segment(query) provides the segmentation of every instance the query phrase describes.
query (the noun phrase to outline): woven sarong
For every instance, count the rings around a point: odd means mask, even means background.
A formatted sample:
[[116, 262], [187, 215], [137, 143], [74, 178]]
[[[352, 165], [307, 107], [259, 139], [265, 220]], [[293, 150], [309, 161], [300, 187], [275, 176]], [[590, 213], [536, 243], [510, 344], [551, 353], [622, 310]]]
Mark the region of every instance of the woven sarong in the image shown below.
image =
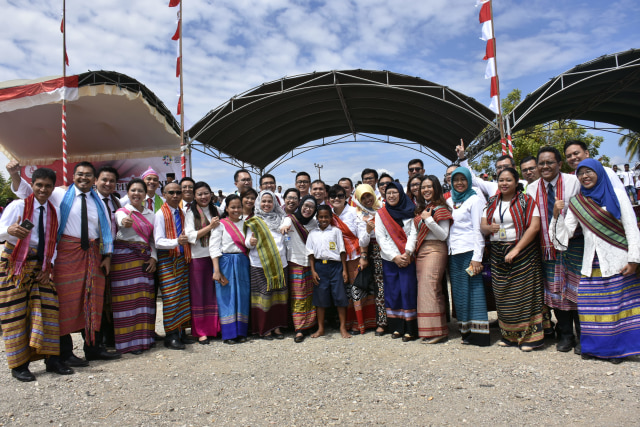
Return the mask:
[[541, 257], [536, 240], [521, 251], [511, 264], [504, 263], [504, 257], [514, 245], [505, 243], [492, 242], [491, 249], [491, 275], [502, 339], [517, 345], [525, 345], [535, 347], [543, 345], [544, 338], [543, 319], [544, 283], [540, 261]]
[[110, 275], [111, 281], [111, 290], [116, 350], [121, 353], [126, 353], [138, 350], [148, 350], [154, 342], [153, 335], [155, 328], [155, 317], [156, 311], [154, 281], [154, 274], [143, 272], [143, 265], [150, 259], [150, 248], [146, 243], [138, 242], [115, 241]]
[[60, 349], [58, 315], [58, 300], [53, 283], [43, 285], [34, 279], [41, 270], [36, 257], [37, 250], [29, 248], [28, 257], [23, 266], [23, 277], [20, 287], [16, 286], [15, 280], [8, 280], [7, 268], [13, 248], [8, 242], [0, 258], [0, 320], [2, 327], [6, 358], [10, 369], [15, 368], [28, 362], [42, 358], [46, 355], [59, 355]]
[[232, 339], [247, 336], [250, 307], [250, 286], [249, 261], [246, 255], [242, 253], [223, 254], [219, 259], [219, 266], [222, 274], [228, 281], [228, 285], [222, 286], [219, 282], [215, 282], [216, 288], [216, 295], [218, 303], [221, 328], [221, 335], [223, 340]]
[[389, 332], [396, 332], [402, 335], [406, 334], [416, 337], [418, 336], [417, 317], [417, 286], [416, 269], [415, 262], [404, 268], [400, 268], [393, 262], [383, 260], [384, 289], [388, 326]]
[[442, 289], [442, 280], [446, 270], [448, 255], [446, 242], [437, 240], [427, 240], [421, 245], [416, 257], [416, 269], [418, 289], [417, 294], [418, 332], [420, 337], [432, 338], [449, 335], [446, 317], [445, 297]]
[[83, 251], [80, 246], [80, 239], [69, 236], [63, 235], [57, 245], [57, 257], [55, 261], [53, 275], [60, 306], [60, 336], [84, 330], [87, 342], [93, 342], [93, 332], [100, 330], [104, 299], [105, 277], [100, 265], [102, 257], [100, 253], [100, 244], [98, 240], [91, 240], [89, 249]]
[[545, 284], [545, 304], [551, 308], [559, 309], [564, 311], [577, 310], [577, 298], [579, 282], [580, 282], [582, 261], [584, 249], [584, 237], [580, 235], [569, 240], [568, 250], [563, 252], [556, 251], [556, 260], [543, 260], [542, 265], [543, 265]]
[[349, 283], [345, 284], [345, 288], [346, 294], [349, 299], [349, 305], [347, 308], [346, 329], [357, 330], [364, 334], [367, 329], [376, 328], [376, 312], [375, 299], [374, 295], [367, 292], [352, 285], [358, 273], [359, 259], [347, 261], [347, 270], [349, 279]]
[[162, 294], [163, 308], [163, 321], [165, 332], [170, 333], [182, 330], [191, 319], [190, 312], [189, 281], [189, 269], [184, 256], [178, 256], [172, 255], [171, 251], [165, 250], [158, 250], [158, 266], [159, 288]]
[[482, 346], [490, 345], [489, 325], [486, 300], [483, 281], [481, 274], [470, 276], [465, 270], [469, 265], [473, 255], [473, 250], [462, 254], [451, 255], [449, 259], [450, 263], [450, 273], [453, 297], [458, 325], [461, 334], [463, 339], [470, 344]]
[[378, 326], [383, 327], [387, 326], [387, 320], [385, 303], [384, 298], [383, 266], [381, 257], [380, 248], [375, 239], [371, 239], [368, 249], [369, 253], [369, 262], [373, 264], [374, 268], [374, 273], [373, 275], [375, 287], [376, 322]]
[[[250, 269], [251, 283], [251, 325], [252, 333], [262, 336], [278, 328], [283, 328], [287, 326], [288, 318], [288, 289], [285, 282], [283, 288], [268, 290], [268, 283], [262, 268], [252, 266]], [[287, 277], [287, 266], [284, 269], [284, 277]]]
[[211, 258], [207, 257], [201, 258], [192, 258], [190, 265], [190, 278], [189, 283], [190, 287], [192, 331], [192, 335], [197, 337], [208, 336], [213, 337], [217, 336], [220, 330], [220, 325], [218, 305], [216, 297], [215, 286], [212, 278], [213, 272], [213, 266]]
[[581, 331], [580, 341], [582, 348], [582, 354], [603, 358], [618, 358], [640, 354], [640, 273], [628, 276], [616, 275], [605, 278], [601, 277], [597, 255], [593, 260], [591, 277], [582, 277], [580, 281], [578, 299], [578, 310], [580, 319]]
[[313, 290], [314, 286], [310, 267], [306, 267], [290, 262], [288, 263], [289, 280], [289, 284], [291, 296], [291, 305], [293, 324], [296, 332], [308, 329], [312, 327], [316, 324], [316, 309], [312, 302]]

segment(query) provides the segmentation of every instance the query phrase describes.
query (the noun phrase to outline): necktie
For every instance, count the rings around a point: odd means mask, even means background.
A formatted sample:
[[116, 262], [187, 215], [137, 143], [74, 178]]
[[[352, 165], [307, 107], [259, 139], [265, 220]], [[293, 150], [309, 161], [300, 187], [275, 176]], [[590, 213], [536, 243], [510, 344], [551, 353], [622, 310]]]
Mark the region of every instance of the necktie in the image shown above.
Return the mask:
[[89, 247], [88, 219], [87, 210], [86, 194], [81, 193], [81, 246], [82, 250], [86, 251]]
[[101, 200], [103, 200], [106, 207], [106, 212], [109, 217], [111, 225], [112, 234], [115, 236], [116, 229], [115, 224], [113, 212], [111, 210], [109, 206], [109, 199], [110, 198], [106, 197]]
[[555, 198], [555, 194], [552, 183], [549, 183], [547, 189], [547, 215], [548, 223], [550, 223], [553, 216], [553, 211], [556, 199]]
[[44, 259], [45, 245], [45, 241], [44, 218], [44, 206], [39, 206], [40, 213], [39, 211], [38, 230], [38, 238], [37, 257], [40, 265]]
[[149, 198], [148, 200], [147, 198], [147, 208], [152, 211], [154, 210], [154, 203], [153, 198]]
[[[182, 224], [179, 212], [179, 208], [174, 211], [174, 216], [176, 228], [177, 236], [179, 237], [182, 233]], [[185, 253], [184, 252], [184, 249], [182, 245], [179, 245], [179, 249], [181, 254]]]

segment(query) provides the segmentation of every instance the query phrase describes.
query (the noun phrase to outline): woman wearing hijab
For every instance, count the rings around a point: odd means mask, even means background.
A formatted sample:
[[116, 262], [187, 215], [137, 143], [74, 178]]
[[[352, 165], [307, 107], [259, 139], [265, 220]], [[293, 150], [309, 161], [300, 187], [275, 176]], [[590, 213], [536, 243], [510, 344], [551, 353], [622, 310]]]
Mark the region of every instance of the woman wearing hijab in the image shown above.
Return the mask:
[[[314, 284], [312, 278], [308, 257], [306, 253], [306, 243], [309, 232], [317, 227], [317, 222], [314, 218], [317, 210], [317, 204], [314, 196], [308, 195], [303, 197], [297, 210], [285, 218], [281, 231], [290, 238], [288, 246], [287, 256], [289, 277], [289, 284], [291, 295], [291, 308], [295, 334], [294, 342], [299, 343], [304, 341], [306, 332], [316, 324], [316, 309], [312, 302]], [[292, 191], [289, 195], [295, 195]]]
[[482, 259], [485, 243], [481, 230], [481, 217], [485, 205], [484, 201], [471, 187], [472, 179], [470, 171], [464, 167], [459, 167], [453, 171], [451, 178], [452, 182], [451, 197], [447, 202], [452, 212], [453, 223], [449, 235], [450, 273], [453, 297], [459, 329], [462, 336], [462, 343], [481, 346], [488, 346], [490, 341], [488, 315], [482, 273]]
[[192, 328], [192, 335], [198, 338], [199, 343], [203, 345], [209, 344], [209, 337], [215, 337], [220, 330], [219, 311], [212, 277], [213, 273], [213, 264], [209, 252], [209, 244], [211, 231], [219, 226], [218, 211], [212, 201], [212, 190], [206, 182], [200, 181], [194, 185], [194, 199], [190, 204], [190, 208], [186, 210], [185, 221], [185, 233], [191, 246], [192, 259], [189, 266], [190, 274], [190, 293]]
[[244, 227], [246, 231], [245, 245], [250, 249], [249, 254], [251, 269], [251, 328], [253, 333], [257, 334], [264, 339], [272, 340], [285, 338], [280, 328], [287, 327], [288, 315], [287, 261], [283, 235], [280, 230], [285, 214], [277, 202], [274, 193], [268, 190], [263, 190], [257, 196], [254, 216], [246, 220]]
[[357, 187], [354, 195], [356, 207], [356, 214], [366, 225], [366, 230], [369, 234], [370, 238], [368, 249], [368, 260], [373, 266], [373, 277], [375, 288], [374, 292], [376, 309], [376, 320], [377, 328], [375, 332], [375, 336], [384, 336], [387, 323], [387, 318], [385, 304], [382, 259], [379, 246], [375, 236], [375, 221], [376, 213], [382, 206], [382, 202], [377, 197], [373, 188], [367, 184], [362, 184]]
[[624, 191], [614, 189], [602, 165], [594, 159], [586, 158], [578, 164], [576, 175], [581, 185], [580, 192], [570, 200], [565, 218], [560, 214], [564, 206], [564, 201], [556, 201], [550, 231], [550, 238], [558, 250], [566, 250], [570, 238], [579, 224], [584, 234], [585, 243], [578, 295], [578, 310], [581, 328], [580, 335], [582, 357], [604, 359], [616, 364], [622, 362], [627, 356], [640, 354], [640, 284], [637, 267], [640, 262], [640, 234], [632, 206]]
[[403, 342], [415, 340], [418, 336], [417, 317], [417, 288], [416, 267], [412, 257], [416, 244], [417, 232], [413, 221], [415, 206], [409, 199], [400, 184], [392, 181], [387, 184], [385, 192], [386, 200], [386, 205], [378, 210], [375, 219], [375, 231], [376, 239], [380, 247], [383, 265], [385, 302], [387, 311], [388, 326], [393, 339], [402, 338]]
[[496, 302], [499, 323], [502, 339], [498, 344], [504, 347], [519, 346], [522, 351], [527, 352], [544, 344], [543, 312], [544, 294], [544, 283], [537, 234], [540, 228], [540, 218], [537, 205], [532, 197], [524, 192], [517, 171], [512, 168], [505, 168], [498, 175], [498, 193], [488, 200], [482, 219], [481, 226], [484, 235], [490, 235], [491, 247], [491, 279]]
[[442, 188], [437, 177], [429, 175], [421, 179], [417, 200], [416, 215], [414, 219], [414, 224], [418, 234], [416, 246], [416, 267], [418, 286], [417, 300], [418, 322], [418, 332], [424, 344], [436, 344], [448, 340], [445, 298], [442, 288], [442, 283], [446, 268], [448, 258], [447, 243], [452, 217], [451, 212], [443, 196]]

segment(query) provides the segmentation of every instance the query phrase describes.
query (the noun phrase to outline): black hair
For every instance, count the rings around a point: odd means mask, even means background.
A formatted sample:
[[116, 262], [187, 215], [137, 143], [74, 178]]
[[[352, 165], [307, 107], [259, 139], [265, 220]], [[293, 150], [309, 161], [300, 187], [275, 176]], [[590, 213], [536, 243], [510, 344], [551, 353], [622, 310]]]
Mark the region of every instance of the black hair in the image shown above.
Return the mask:
[[32, 173], [31, 180], [33, 184], [37, 179], [50, 179], [55, 187], [56, 181], [56, 172], [49, 168], [38, 168]]
[[385, 172], [381, 174], [379, 179], [377, 180], [379, 181], [384, 178], [389, 178], [393, 181], [394, 180], [392, 176]]
[[250, 175], [250, 173], [247, 169], [243, 169], [245, 168], [237, 170], [234, 174], [234, 182], [237, 182], [238, 180], [238, 175], [241, 173], [246, 173]]
[[333, 216], [332, 208], [328, 205], [318, 205], [317, 208], [316, 216], [318, 216], [321, 211], [326, 211], [330, 213], [330, 216]]
[[498, 174], [497, 179], [505, 172], [509, 172], [512, 176], [516, 182], [516, 192], [524, 192], [524, 188], [522, 184], [522, 183], [519, 182], [520, 178], [519, 174], [515, 168], [505, 168]]
[[309, 174], [307, 172], [301, 171], [296, 174], [296, 182], [298, 178], [298, 177], [302, 176], [306, 176], [310, 181], [311, 179], [311, 178]]
[[377, 182], [378, 178], [378, 172], [374, 169], [369, 168], [365, 168], [362, 172], [361, 174], [361, 178], [364, 179], [364, 176], [373, 173], [374, 175], [374, 177]]
[[259, 185], [262, 186], [263, 181], [265, 178], [269, 178], [273, 179], [275, 185], [276, 181], [275, 177], [271, 174], [267, 174], [269, 173], [262, 175], [259, 180]]
[[339, 194], [344, 194], [346, 197], [346, 191], [342, 187], [337, 184], [336, 184], [332, 186], [331, 186], [328, 192], [328, 196], [330, 197], [334, 197], [338, 195]]
[[513, 167], [515, 168], [516, 164], [515, 165], [515, 160], [510, 156], [507, 154], [503, 154], [505, 155], [502, 155], [496, 159], [496, 163], [502, 161], [506, 159], [509, 159], [512, 166]]
[[136, 184], [140, 184], [143, 186], [145, 194], [147, 193], [147, 188], [146, 184], [143, 179], [139, 178], [132, 178], [127, 184], [126, 188], [128, 192], [133, 185]]
[[[191, 177], [184, 177], [180, 180], [179, 184], [181, 185], [185, 182], [188, 181], [194, 184], [194, 188], [196, 183]], [[209, 189], [210, 191], [210, 188]]]
[[116, 178], [116, 181], [118, 181], [120, 177], [117, 169], [111, 166], [107, 165], [105, 165], [100, 168], [97, 172], [96, 178], [97, 177], [99, 177], [103, 172], [110, 173], [114, 174]]
[[[210, 187], [205, 181], [200, 181], [194, 184], [194, 200], [190, 203], [191, 207], [191, 211], [193, 212], [195, 221], [196, 229], [200, 229], [200, 216], [197, 208], [198, 206], [195, 196], [196, 191], [201, 188], [206, 188], [212, 195], [213, 193]], [[213, 197], [208, 204], [209, 213], [210, 217], [215, 217], [219, 216], [218, 211], [214, 203], [213, 204]]]
[[423, 179], [423, 175], [419, 174], [415, 174], [417, 175], [413, 175], [408, 179], [406, 189], [407, 187], [407, 193], [406, 193], [409, 198], [412, 198], [413, 196], [412, 192], [411, 194], [411, 189], [410, 185], [413, 180], [418, 179], [419, 179], [421, 183]]
[[283, 195], [283, 199], [287, 197], [288, 193], [293, 192], [295, 192], [299, 200], [300, 196], [300, 191], [296, 188], [290, 188], [286, 190]]
[[424, 164], [422, 160], [417, 158], [409, 161], [407, 167], [409, 168], [410, 165], [414, 164], [419, 163], [421, 168], [424, 169]]
[[552, 146], [543, 146], [539, 148], [537, 155], [536, 161], [539, 162], [539, 157], [542, 153], [546, 152], [553, 153], [555, 157], [557, 162], [559, 163], [563, 160], [562, 159], [561, 155], [557, 148], [556, 148]]
[[534, 161], [537, 163], [537, 161], [535, 157], [529, 155], [529, 156], [524, 157], [520, 162], [520, 166], [522, 166], [522, 164], [533, 160]]
[[258, 193], [255, 189], [251, 188], [248, 189], [244, 191], [240, 194], [240, 198], [243, 199], [247, 197], [248, 195], [253, 194], [256, 198], [258, 197]]
[[580, 140], [574, 139], [570, 139], [565, 142], [563, 148], [563, 152], [566, 152], [567, 148], [572, 145], [579, 145], [584, 151], [588, 151], [588, 148], [585, 142]]
[[224, 204], [225, 202], [225, 209], [223, 213], [222, 214], [221, 218], [225, 218], [229, 216], [228, 215], [227, 209], [232, 201], [236, 199], [240, 201], [241, 205], [242, 205], [241, 197], [237, 195], [233, 193], [226, 197]]
[[320, 179], [315, 179], [317, 180], [312, 181], [310, 185], [313, 186], [315, 184], [321, 183], [322, 185], [326, 187], [326, 183]]
[[74, 175], [79, 167], [86, 167], [91, 168], [93, 173], [94, 177], [96, 177], [96, 170], [93, 164], [87, 161], [80, 161], [74, 168]]
[[351, 179], [347, 177], [343, 177], [338, 180], [338, 184], [339, 183], [343, 181], [348, 181], [350, 184], [351, 188], [353, 188], [353, 183]]
[[[441, 184], [438, 178], [434, 175], [427, 175], [423, 177], [422, 176], [420, 188], [422, 187], [422, 183], [427, 180], [431, 181], [433, 189], [433, 204], [436, 206], [444, 206], [450, 210], [443, 195], [443, 189]], [[420, 189], [417, 199], [417, 203], [415, 211], [416, 215], [419, 215], [426, 207], [426, 202], [423, 195]]]

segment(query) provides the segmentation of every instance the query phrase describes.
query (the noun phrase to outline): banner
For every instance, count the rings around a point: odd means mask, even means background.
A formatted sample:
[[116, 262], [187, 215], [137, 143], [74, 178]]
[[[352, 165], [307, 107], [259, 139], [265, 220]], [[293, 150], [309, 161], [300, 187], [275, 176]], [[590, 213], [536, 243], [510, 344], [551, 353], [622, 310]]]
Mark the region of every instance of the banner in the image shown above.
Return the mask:
[[[118, 170], [120, 178], [116, 185], [116, 191], [122, 198], [126, 193], [126, 185], [132, 178], [139, 177], [151, 166], [159, 175], [159, 179], [162, 187], [167, 184], [166, 173], [174, 173], [177, 181], [181, 178], [181, 156], [166, 155], [162, 157], [155, 157], [143, 159], [133, 159], [93, 162], [94, 167], [98, 170], [104, 166], [112, 166]], [[40, 167], [46, 167], [55, 171], [57, 175], [56, 185], [62, 185], [62, 160], [58, 160], [52, 164], [47, 165], [27, 166], [23, 167], [21, 171], [21, 175], [27, 182], [31, 183], [31, 176], [33, 172]], [[73, 182], [73, 170], [77, 162], [68, 164], [68, 173], [69, 183]], [[161, 194], [161, 190], [159, 188], [156, 193]]]

